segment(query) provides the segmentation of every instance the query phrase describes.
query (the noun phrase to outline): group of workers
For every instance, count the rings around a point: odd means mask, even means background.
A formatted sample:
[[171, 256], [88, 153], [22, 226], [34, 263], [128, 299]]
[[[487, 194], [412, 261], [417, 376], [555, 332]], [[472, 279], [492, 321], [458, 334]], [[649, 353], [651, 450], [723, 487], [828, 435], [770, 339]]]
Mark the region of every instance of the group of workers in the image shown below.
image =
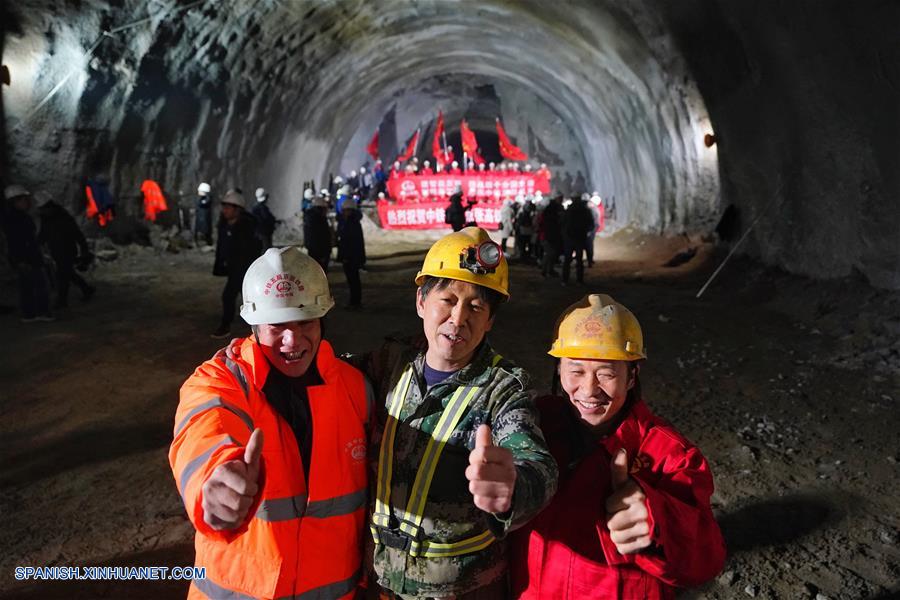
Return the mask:
[[52, 307], [57, 310], [68, 308], [69, 287], [75, 283], [85, 301], [90, 300], [96, 291], [78, 272], [87, 270], [94, 258], [84, 235], [72, 215], [61, 205], [48, 196], [43, 197], [37, 209], [40, 228], [32, 217], [35, 201], [30, 191], [21, 185], [11, 184], [4, 188], [3, 204], [0, 215], [7, 244], [7, 254], [10, 265], [16, 272], [21, 315], [20, 320], [24, 323], [55, 320], [51, 307], [51, 282], [55, 288], [56, 299]]
[[[231, 334], [231, 328], [237, 309], [237, 298], [240, 293], [245, 274], [253, 261], [273, 245], [273, 236], [277, 221], [268, 206], [269, 195], [264, 188], [258, 188], [255, 193], [256, 204], [248, 210], [242, 191], [238, 188], [228, 189], [220, 201], [220, 214], [217, 224], [216, 249], [213, 274], [227, 279], [221, 296], [222, 312], [219, 324], [210, 336], [216, 338], [228, 338]], [[338, 261], [342, 263], [350, 293], [348, 308], [357, 309], [362, 307], [360, 270], [365, 265], [365, 248], [361, 223], [362, 217], [356, 202], [344, 195], [338, 195], [337, 218], [337, 230], [333, 230], [327, 215], [327, 197], [313, 198], [304, 214], [304, 242], [311, 255], [326, 272], [336, 237], [338, 251]], [[203, 181], [198, 187], [194, 225], [195, 242], [212, 245], [212, 207], [211, 186]]]
[[695, 586], [714, 577], [724, 565], [725, 545], [710, 507], [713, 482], [708, 463], [697, 448], [647, 407], [641, 392], [639, 372], [647, 356], [640, 324], [632, 312], [605, 294], [589, 294], [567, 308], [557, 320], [549, 354], [555, 358], [561, 392], [537, 397], [527, 372], [499, 353], [487, 338], [510, 295], [508, 262], [502, 250], [481, 228], [469, 227], [442, 237], [428, 250], [416, 279], [415, 309], [425, 333], [387, 339], [378, 350], [338, 357], [323, 334], [323, 322], [334, 303], [323, 267], [298, 247], [271, 248], [251, 264], [243, 278], [241, 315], [253, 331], [198, 367], [182, 386], [169, 458], [179, 493], [195, 530], [196, 565], [205, 568], [205, 578], [192, 581], [190, 598], [432, 598], [439, 599], [558, 598], [673, 598], [676, 587]]
[[527, 262], [533, 262], [539, 266], [543, 277], [557, 277], [556, 267], [561, 263], [561, 283], [568, 286], [573, 259], [575, 264], [576, 283], [584, 283], [585, 261], [590, 268], [594, 263], [594, 242], [597, 232], [604, 228], [605, 205], [598, 193], [578, 195], [567, 198], [560, 194], [546, 197], [537, 191], [534, 195], [520, 195], [514, 200], [505, 200], [500, 212], [501, 248], [506, 251], [508, 240], [513, 238], [515, 246], [515, 258]]

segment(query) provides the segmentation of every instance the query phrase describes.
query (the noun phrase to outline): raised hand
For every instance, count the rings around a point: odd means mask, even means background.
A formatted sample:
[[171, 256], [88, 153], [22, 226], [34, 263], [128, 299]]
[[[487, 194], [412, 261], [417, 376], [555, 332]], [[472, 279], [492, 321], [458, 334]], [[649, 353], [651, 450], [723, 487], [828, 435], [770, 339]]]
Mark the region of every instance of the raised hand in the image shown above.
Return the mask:
[[607, 524], [611, 538], [620, 554], [632, 554], [650, 546], [652, 542], [648, 520], [649, 514], [646, 505], [646, 497], [639, 485], [628, 475], [628, 456], [626, 450], [622, 449], [613, 458], [610, 464], [611, 482], [613, 493], [606, 499], [606, 508], [608, 515]]
[[263, 436], [262, 430], [257, 428], [251, 435], [245, 448], [243, 459], [229, 461], [218, 466], [202, 486], [202, 505], [204, 521], [215, 530], [234, 529], [244, 522], [249, 508], [259, 490], [258, 483]]
[[465, 472], [475, 505], [481, 510], [495, 514], [507, 512], [511, 507], [516, 477], [516, 472], [512, 453], [507, 449], [493, 445], [491, 429], [489, 425], [481, 425], [476, 432], [475, 447], [470, 453], [469, 464]]

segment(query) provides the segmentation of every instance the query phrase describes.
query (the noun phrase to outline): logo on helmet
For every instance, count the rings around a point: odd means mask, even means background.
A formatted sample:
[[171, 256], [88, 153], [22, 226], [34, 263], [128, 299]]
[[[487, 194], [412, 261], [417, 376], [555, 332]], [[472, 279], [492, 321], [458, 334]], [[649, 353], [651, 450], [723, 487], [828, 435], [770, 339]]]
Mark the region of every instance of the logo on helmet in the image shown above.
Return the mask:
[[275, 298], [281, 298], [292, 297], [295, 291], [300, 292], [304, 290], [304, 286], [300, 280], [290, 273], [284, 273], [276, 275], [267, 281], [263, 292], [265, 296], [274, 295]]
[[595, 317], [591, 317], [576, 326], [576, 333], [579, 335], [583, 335], [589, 337], [598, 337], [607, 332], [612, 332], [609, 323]]

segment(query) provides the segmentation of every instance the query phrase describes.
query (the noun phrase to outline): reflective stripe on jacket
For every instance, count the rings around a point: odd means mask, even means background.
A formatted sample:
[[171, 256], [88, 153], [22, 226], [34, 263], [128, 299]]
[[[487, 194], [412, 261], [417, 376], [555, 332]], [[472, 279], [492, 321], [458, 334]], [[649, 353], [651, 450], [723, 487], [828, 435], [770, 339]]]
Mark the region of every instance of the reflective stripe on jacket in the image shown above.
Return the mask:
[[[513, 534], [510, 559], [513, 597], [524, 599], [640, 598], [653, 600], [675, 598], [675, 586], [696, 586], [714, 577], [722, 568], [726, 554], [724, 542], [708, 502], [714, 486], [708, 463], [701, 452], [666, 422], [652, 414], [642, 401], [637, 401], [614, 434], [594, 443], [581, 458], [572, 452], [573, 438], [578, 436], [576, 419], [570, 415], [569, 399], [545, 397], [538, 400], [545, 437], [560, 466], [559, 490], [548, 507], [522, 529]], [[631, 476], [645, 492], [653, 545], [638, 554], [623, 555], [618, 552], [606, 525], [605, 499], [611, 494], [610, 458], [623, 447], [628, 451]]]
[[[196, 566], [206, 568], [206, 579], [193, 581], [188, 598], [350, 598], [361, 576], [361, 545], [366, 516], [366, 424], [368, 417], [366, 386], [362, 373], [336, 358], [328, 341], [321, 341], [315, 362], [325, 384], [307, 387], [311, 415], [314, 423], [310, 474], [305, 478], [295, 435], [288, 424], [269, 404], [261, 391], [270, 366], [253, 338], [245, 338], [240, 347], [240, 357], [233, 361], [208, 360], [182, 386], [175, 422], [175, 434], [168, 458], [189, 517], [197, 531], [195, 539]], [[260, 476], [261, 491], [245, 522], [235, 530], [215, 531], [204, 522], [200, 488], [216, 467], [227, 461], [241, 458], [250, 435], [257, 426], [264, 431]]]

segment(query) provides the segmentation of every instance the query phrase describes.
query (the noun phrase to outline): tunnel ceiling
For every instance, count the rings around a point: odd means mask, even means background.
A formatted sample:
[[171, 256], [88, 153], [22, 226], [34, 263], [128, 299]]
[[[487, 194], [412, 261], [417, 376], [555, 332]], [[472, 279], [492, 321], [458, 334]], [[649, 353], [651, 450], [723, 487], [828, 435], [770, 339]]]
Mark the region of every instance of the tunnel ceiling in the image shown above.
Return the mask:
[[[464, 115], [482, 132], [499, 115], [512, 138], [536, 157], [555, 155], [572, 174], [583, 168], [587, 185], [615, 198], [620, 218], [645, 229], [670, 233], [711, 230], [726, 203], [743, 207], [743, 226], [765, 206], [763, 193], [744, 184], [756, 167], [735, 141], [754, 136], [754, 103], [763, 100], [746, 82], [791, 86], [780, 74], [757, 71], [777, 49], [791, 50], [789, 41], [772, 35], [755, 13], [724, 0], [687, 0], [675, 6], [659, 0], [499, 1], [238, 1], [184, 3], [171, 0], [96, 2], [29, 2], [13, 7], [2, 60], [10, 67], [12, 85], [3, 90], [10, 163], [18, 179], [75, 198], [80, 178], [107, 172], [120, 199], [134, 197], [143, 178], [156, 178], [171, 195], [191, 197], [198, 181], [207, 178], [220, 193], [232, 185], [270, 188], [280, 217], [295, 213], [303, 180], [318, 181], [365, 159], [364, 144], [392, 110], [399, 145], [418, 127], [431, 127], [438, 108], [444, 109], [451, 132]], [[823, 234], [802, 185], [764, 188], [785, 197], [784, 205], [797, 216], [789, 228], [773, 219], [774, 242], [754, 235], [748, 248], [771, 262], [814, 275], [835, 276], [857, 268], [882, 284], [895, 285], [899, 250], [881, 236], [873, 242], [859, 228], [842, 233], [854, 239], [852, 256], [822, 255]], [[871, 244], [887, 244], [894, 252], [890, 260], [871, 261]], [[71, 78], [44, 107], [29, 112], [67, 74]], [[706, 149], [702, 137], [715, 129], [720, 144]], [[45, 181], [48, 162], [67, 177]], [[118, 32], [115, 28], [146, 18], [140, 25]], [[804, 59], [794, 56], [794, 69], [805, 69]], [[751, 25], [735, 23], [732, 10]]]

